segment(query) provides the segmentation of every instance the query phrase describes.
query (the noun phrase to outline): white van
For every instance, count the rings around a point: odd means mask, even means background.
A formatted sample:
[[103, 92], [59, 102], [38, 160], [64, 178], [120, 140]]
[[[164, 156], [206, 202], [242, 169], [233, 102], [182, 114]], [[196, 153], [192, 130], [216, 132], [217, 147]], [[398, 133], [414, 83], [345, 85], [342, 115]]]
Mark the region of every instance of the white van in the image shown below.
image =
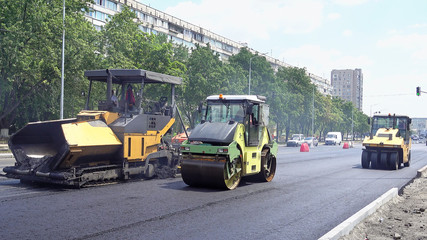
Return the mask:
[[336, 144], [340, 145], [342, 141], [342, 136], [341, 132], [328, 132], [328, 133], [325, 138], [325, 144], [328, 145], [336, 145]]

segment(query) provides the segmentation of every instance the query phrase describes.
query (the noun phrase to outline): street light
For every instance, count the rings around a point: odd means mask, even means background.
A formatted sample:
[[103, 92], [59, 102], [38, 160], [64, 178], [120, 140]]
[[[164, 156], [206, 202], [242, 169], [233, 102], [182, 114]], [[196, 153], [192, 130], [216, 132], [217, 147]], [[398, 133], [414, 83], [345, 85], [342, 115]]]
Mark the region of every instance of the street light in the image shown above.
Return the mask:
[[312, 107], [312, 137], [314, 137], [314, 122], [315, 114], [314, 103], [315, 91], [316, 85], [313, 84], [313, 92]]
[[60, 119], [63, 119], [63, 115], [64, 109], [63, 104], [64, 106], [64, 60], [65, 42], [65, 0], [63, 0], [63, 26], [62, 45], [62, 52], [61, 71], [61, 88], [60, 107]]
[[[259, 55], [254, 55], [256, 56], [251, 57], [249, 63], [249, 84], [248, 84], [249, 86], [248, 91], [248, 95], [250, 95], [251, 89], [251, 65], [252, 59], [258, 56]], [[262, 55], [266, 55], [268, 53], [261, 53]]]

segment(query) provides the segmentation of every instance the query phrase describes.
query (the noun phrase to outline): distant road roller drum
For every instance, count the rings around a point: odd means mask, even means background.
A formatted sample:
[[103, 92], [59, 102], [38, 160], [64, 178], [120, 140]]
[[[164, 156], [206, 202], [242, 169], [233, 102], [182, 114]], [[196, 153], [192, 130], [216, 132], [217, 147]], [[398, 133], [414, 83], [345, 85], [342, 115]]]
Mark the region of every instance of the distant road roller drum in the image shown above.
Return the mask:
[[201, 122], [193, 129], [188, 139], [182, 144], [180, 149], [182, 154], [181, 173], [183, 181], [188, 185], [198, 187], [209, 187], [229, 189], [234, 189], [239, 185], [241, 178], [250, 176], [258, 180], [268, 182], [274, 178], [276, 167], [277, 144], [270, 135], [267, 128], [269, 107], [265, 103], [265, 97], [252, 95], [216, 95], [207, 97], [204, 111], [199, 110], [203, 117]]
[[375, 115], [372, 119], [370, 136], [365, 138], [362, 144], [365, 147], [362, 151], [361, 160], [361, 164], [363, 168], [381, 169], [396, 170], [400, 168], [402, 164], [406, 167], [410, 166], [411, 150], [410, 125], [411, 121], [410, 117], [393, 115], [389, 114], [390, 115]]

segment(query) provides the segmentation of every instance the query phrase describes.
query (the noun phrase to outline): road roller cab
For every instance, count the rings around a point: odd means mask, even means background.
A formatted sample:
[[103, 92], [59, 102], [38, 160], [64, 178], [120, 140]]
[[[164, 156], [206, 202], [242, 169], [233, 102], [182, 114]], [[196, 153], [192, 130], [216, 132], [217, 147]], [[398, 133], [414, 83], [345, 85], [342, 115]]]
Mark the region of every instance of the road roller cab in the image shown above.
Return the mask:
[[262, 96], [248, 95], [214, 95], [207, 98], [201, 122], [192, 131], [190, 136], [181, 146], [182, 159], [181, 168], [182, 178], [187, 185], [194, 186], [206, 186], [230, 189], [236, 188], [242, 177], [251, 176], [262, 181], [271, 181], [274, 177], [276, 166], [277, 144], [270, 135], [267, 127], [268, 123], [269, 107], [265, 103], [266, 98]]
[[396, 170], [403, 164], [406, 168], [410, 165], [411, 153], [411, 148], [410, 127], [411, 119], [406, 116], [390, 115], [375, 115], [372, 119], [370, 136], [365, 138], [362, 144], [365, 148], [362, 152], [361, 163], [363, 168], [383, 169]]

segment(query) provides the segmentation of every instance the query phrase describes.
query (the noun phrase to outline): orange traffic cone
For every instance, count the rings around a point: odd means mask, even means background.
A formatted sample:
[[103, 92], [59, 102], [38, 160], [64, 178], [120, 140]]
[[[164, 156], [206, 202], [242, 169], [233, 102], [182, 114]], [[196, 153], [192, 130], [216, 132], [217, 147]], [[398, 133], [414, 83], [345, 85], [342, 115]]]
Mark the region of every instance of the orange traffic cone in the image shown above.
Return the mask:
[[349, 145], [348, 142], [345, 142], [343, 145], [343, 149], [349, 149]]
[[302, 145], [301, 143], [300, 152], [309, 152], [309, 147], [307, 143], [303, 143]]

